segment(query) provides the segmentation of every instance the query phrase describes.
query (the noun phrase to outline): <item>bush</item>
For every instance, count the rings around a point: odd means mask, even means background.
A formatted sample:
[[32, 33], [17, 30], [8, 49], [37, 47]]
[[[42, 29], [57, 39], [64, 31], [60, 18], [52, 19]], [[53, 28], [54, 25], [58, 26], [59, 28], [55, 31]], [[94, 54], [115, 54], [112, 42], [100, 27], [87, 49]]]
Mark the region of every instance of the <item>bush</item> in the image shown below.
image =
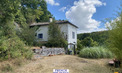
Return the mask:
[[85, 48], [81, 50], [79, 56], [85, 58], [112, 58], [113, 56], [113, 55], [109, 50], [104, 48], [105, 47], [92, 47], [90, 48]]
[[35, 36], [36, 32], [35, 34], [37, 27], [29, 28], [29, 26], [26, 26], [22, 28], [21, 31], [18, 31], [17, 34], [22, 40], [26, 42], [26, 45], [32, 46], [35, 45], [37, 38]]
[[83, 47], [80, 40], [78, 38], [77, 40], [77, 46], [76, 50], [77, 54], [79, 54], [80, 50], [84, 48]]
[[17, 37], [8, 38], [6, 37], [2, 37], [0, 41], [0, 60], [4, 60], [12, 58], [25, 57], [26, 59], [30, 59], [31, 56], [32, 58], [32, 54], [31, 50], [30, 50], [27, 48], [26, 47], [23, 41], [22, 41]]
[[86, 37], [85, 39], [81, 41], [82, 45], [86, 47], [89, 47], [98, 46], [98, 43], [91, 38], [90, 37]]
[[23, 53], [23, 56], [27, 59], [31, 59], [33, 55], [33, 51], [28, 49], [25, 49]]

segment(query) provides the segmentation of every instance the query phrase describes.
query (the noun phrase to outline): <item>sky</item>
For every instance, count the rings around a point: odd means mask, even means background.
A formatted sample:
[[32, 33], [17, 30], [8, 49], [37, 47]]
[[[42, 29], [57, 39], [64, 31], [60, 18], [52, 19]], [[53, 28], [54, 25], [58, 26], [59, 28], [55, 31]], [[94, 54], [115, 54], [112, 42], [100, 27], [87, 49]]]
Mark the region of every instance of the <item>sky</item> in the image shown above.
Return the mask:
[[59, 19], [63, 20], [67, 20], [79, 27], [77, 31], [79, 33], [85, 33], [98, 31], [102, 31], [107, 30], [106, 27], [105, 23], [102, 22], [107, 18], [111, 18], [112, 17], [116, 18], [117, 17], [116, 15], [116, 11], [119, 11], [120, 3], [122, 3], [122, 1], [120, 0], [46, 0], [48, 8], [48, 10], [52, 13], [56, 20], [60, 20]]

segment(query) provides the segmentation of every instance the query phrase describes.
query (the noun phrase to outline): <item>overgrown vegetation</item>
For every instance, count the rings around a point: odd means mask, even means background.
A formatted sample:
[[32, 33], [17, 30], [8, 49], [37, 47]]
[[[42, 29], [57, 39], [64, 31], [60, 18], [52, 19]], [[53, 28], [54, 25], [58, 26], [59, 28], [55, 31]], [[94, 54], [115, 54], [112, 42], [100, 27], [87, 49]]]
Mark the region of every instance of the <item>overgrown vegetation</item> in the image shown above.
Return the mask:
[[1, 37], [0, 46], [0, 60], [4, 60], [12, 58], [17, 58], [22, 56], [28, 59], [31, 59], [32, 55], [32, 51], [27, 48], [26, 47], [26, 46], [23, 41], [22, 41], [17, 37], [10, 38], [4, 37], [2, 39]]
[[[34, 45], [35, 40], [35, 33], [36, 29], [34, 28], [29, 28], [29, 25], [35, 22], [37, 22], [37, 20], [46, 21], [48, 21], [50, 16], [52, 16], [50, 12], [48, 11], [46, 7], [47, 7], [46, 2], [43, 0], [42, 1], [38, 0], [25, 0], [1, 0], [0, 5], [0, 61], [6, 60], [9, 59], [13, 59], [21, 57], [23, 57], [27, 59], [31, 59], [32, 55], [33, 55], [32, 51], [28, 48], [28, 44], [30, 46]], [[41, 19], [46, 16], [47, 17], [43, 20]], [[43, 4], [44, 2], [45, 4], [45, 5]], [[44, 15], [43, 16], [43, 17], [40, 16]], [[46, 11], [46, 15], [45, 13]]]
[[79, 54], [79, 53], [83, 48], [83, 47], [80, 40], [78, 38], [77, 40], [77, 44], [76, 53]]
[[81, 57], [88, 58], [112, 58], [113, 56], [113, 54], [111, 53], [112, 52], [107, 49], [103, 47], [92, 47], [88, 48], [87, 46], [87, 48], [83, 48], [80, 52], [79, 56]]
[[110, 34], [109, 38], [110, 44], [109, 42], [109, 47], [110, 47], [112, 52], [116, 55], [116, 58], [122, 62], [122, 9], [121, 11], [118, 15], [119, 17], [114, 20], [109, 22], [110, 26], [108, 27], [109, 29], [109, 36]]
[[36, 30], [37, 27], [30, 28], [29, 26], [24, 26], [26, 27], [22, 27], [24, 28], [20, 30], [22, 31], [17, 31], [17, 34], [21, 40], [25, 41], [25, 44], [31, 46], [35, 45], [37, 42], [36, 43], [37, 38], [35, 36], [36, 32], [35, 34]]

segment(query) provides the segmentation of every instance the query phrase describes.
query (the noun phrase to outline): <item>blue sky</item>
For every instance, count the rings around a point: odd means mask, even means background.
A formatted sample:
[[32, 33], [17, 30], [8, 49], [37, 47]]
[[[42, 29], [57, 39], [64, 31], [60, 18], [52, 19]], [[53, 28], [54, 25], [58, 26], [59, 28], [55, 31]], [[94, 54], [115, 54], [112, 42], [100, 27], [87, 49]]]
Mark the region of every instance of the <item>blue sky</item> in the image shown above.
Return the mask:
[[118, 11], [118, 7], [120, 6], [121, 0], [46, 0], [48, 5], [48, 9], [53, 15], [56, 19], [57, 20], [61, 19], [62, 20], [68, 20], [72, 23], [78, 26], [79, 27], [78, 32], [79, 33], [91, 32], [95, 31], [99, 31], [106, 30], [105, 25], [101, 22], [106, 18], [115, 17], [116, 11]]

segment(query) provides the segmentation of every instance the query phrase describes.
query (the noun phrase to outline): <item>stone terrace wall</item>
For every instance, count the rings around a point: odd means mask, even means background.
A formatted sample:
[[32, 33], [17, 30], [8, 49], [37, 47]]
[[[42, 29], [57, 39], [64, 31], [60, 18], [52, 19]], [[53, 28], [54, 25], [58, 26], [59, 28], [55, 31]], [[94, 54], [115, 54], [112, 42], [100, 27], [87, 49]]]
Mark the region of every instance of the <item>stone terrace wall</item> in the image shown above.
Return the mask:
[[44, 47], [41, 49], [35, 49], [35, 53], [38, 54], [42, 55], [43, 56], [56, 55], [61, 54], [65, 54], [65, 52], [64, 48], [48, 48]]

